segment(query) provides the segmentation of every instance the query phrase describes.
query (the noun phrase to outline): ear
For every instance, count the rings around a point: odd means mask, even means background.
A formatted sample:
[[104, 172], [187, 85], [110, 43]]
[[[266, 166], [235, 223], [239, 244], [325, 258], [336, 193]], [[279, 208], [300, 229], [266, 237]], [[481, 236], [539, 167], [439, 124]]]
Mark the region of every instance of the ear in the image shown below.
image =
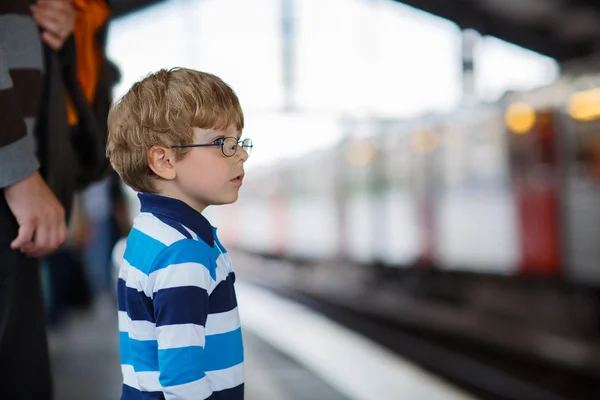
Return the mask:
[[176, 178], [175, 161], [175, 156], [171, 149], [159, 146], [153, 146], [148, 152], [147, 160], [150, 168], [157, 176], [166, 180], [172, 180]]

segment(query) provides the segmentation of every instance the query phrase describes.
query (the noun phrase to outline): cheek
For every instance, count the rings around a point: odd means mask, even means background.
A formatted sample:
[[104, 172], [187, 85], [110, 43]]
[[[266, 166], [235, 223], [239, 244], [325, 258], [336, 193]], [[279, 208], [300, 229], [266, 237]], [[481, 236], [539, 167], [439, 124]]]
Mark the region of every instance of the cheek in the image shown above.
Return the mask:
[[191, 157], [179, 165], [178, 171], [185, 185], [200, 188], [213, 188], [218, 187], [226, 183], [229, 178], [229, 170], [225, 164], [221, 162], [222, 160], [209, 157], [203, 157], [191, 158]]

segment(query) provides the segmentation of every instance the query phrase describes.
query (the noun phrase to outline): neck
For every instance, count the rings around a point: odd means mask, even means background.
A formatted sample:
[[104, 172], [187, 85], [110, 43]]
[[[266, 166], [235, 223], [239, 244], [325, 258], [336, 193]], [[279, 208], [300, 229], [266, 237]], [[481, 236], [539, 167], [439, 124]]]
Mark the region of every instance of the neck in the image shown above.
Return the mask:
[[170, 184], [172, 182], [162, 182], [162, 184], [157, 187], [157, 194], [166, 197], [177, 199], [185, 203], [200, 213], [201, 213], [206, 209], [207, 205], [206, 205], [194, 200], [194, 199], [187, 195], [178, 188]]

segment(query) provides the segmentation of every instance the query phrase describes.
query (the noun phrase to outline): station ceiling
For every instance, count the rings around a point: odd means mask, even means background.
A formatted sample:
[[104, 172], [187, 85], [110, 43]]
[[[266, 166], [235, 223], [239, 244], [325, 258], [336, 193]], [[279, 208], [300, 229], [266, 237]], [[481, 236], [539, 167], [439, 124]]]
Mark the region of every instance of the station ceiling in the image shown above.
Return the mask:
[[[574, 59], [585, 58], [600, 52], [600, 0], [388, 0], [402, 3], [452, 21], [463, 29], [473, 28], [483, 35], [490, 35], [506, 41], [551, 57], [562, 63]], [[138, 10], [143, 7], [164, 1], [165, 0], [108, 0], [116, 17]]]
[[588, 57], [600, 50], [600, 1], [596, 0], [392, 0], [414, 7], [454, 22], [462, 29], [474, 29], [483, 35], [490, 35], [506, 41], [551, 57], [561, 62]]

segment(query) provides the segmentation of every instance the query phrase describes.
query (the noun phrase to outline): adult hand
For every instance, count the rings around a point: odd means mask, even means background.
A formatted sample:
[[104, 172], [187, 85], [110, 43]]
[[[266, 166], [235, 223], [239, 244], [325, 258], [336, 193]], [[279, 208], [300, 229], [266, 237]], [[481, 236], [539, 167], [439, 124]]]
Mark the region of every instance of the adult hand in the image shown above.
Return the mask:
[[39, 257], [49, 254], [58, 248], [66, 239], [65, 210], [37, 171], [28, 177], [4, 189], [4, 196], [11, 211], [17, 220], [19, 227], [18, 237], [11, 243], [11, 248], [22, 252], [32, 257]]
[[43, 41], [56, 51], [60, 50], [65, 42], [73, 32], [75, 23], [76, 13], [72, 0], [37, 0], [36, 4], [30, 6], [33, 18], [44, 30], [41, 36]]

